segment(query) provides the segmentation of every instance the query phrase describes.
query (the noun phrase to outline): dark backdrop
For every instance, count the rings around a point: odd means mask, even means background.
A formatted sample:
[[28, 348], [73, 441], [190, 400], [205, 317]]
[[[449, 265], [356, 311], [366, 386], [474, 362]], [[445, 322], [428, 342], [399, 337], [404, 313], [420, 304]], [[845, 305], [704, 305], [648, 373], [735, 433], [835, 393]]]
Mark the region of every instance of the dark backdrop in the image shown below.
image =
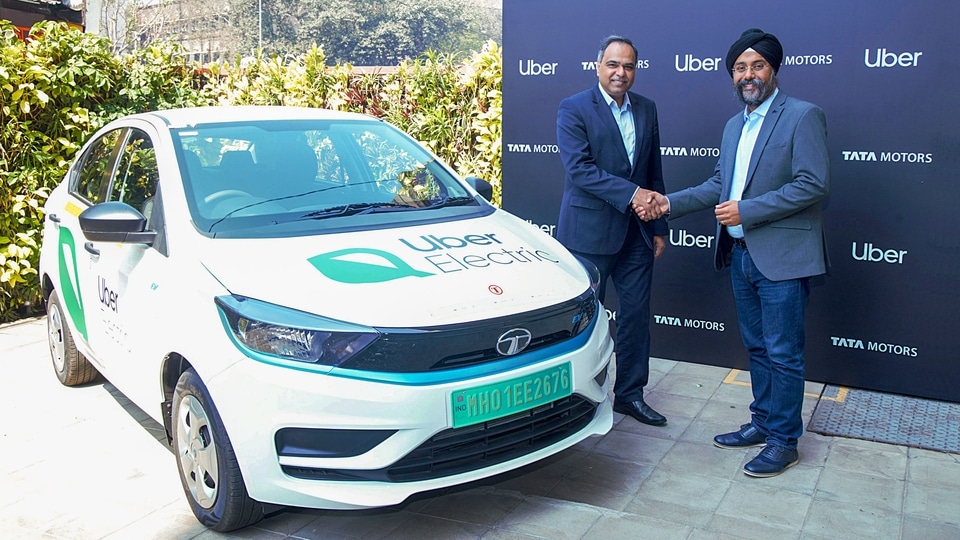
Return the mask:
[[[816, 381], [960, 402], [960, 328], [958, 205], [960, 201], [960, 110], [955, 97], [960, 87], [960, 2], [869, 0], [787, 2], [778, 0], [746, 9], [740, 4], [710, 0], [663, 2], [628, 0], [512, 0], [504, 3], [503, 207], [554, 234], [564, 176], [556, 145], [556, 109], [562, 98], [597, 84], [595, 63], [600, 40], [613, 32], [632, 38], [640, 53], [634, 90], [657, 101], [665, 179], [668, 192], [698, 184], [713, 173], [724, 122], [741, 109], [722, 61], [730, 44], [749, 26], [776, 34], [784, 46], [785, 59], [778, 76], [780, 92], [821, 105], [827, 116], [833, 189], [824, 210], [831, 267], [829, 274], [814, 281], [807, 321], [807, 379]], [[709, 211], [672, 221], [667, 253], [656, 264], [651, 326], [654, 357], [746, 369], [747, 357], [739, 338], [728, 272], [712, 270], [714, 219]], [[606, 305], [615, 321], [616, 298]]]

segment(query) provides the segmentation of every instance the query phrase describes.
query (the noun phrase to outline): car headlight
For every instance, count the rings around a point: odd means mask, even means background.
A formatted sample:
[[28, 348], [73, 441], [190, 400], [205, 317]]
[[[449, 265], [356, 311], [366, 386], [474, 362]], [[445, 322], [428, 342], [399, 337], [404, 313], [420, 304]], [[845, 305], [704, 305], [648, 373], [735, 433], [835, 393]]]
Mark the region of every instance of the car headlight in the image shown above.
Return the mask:
[[357, 354], [381, 336], [375, 329], [346, 323], [241, 296], [229, 295], [217, 297], [215, 301], [220, 311], [222, 320], [235, 343], [250, 352], [302, 362], [332, 366], [336, 366]]

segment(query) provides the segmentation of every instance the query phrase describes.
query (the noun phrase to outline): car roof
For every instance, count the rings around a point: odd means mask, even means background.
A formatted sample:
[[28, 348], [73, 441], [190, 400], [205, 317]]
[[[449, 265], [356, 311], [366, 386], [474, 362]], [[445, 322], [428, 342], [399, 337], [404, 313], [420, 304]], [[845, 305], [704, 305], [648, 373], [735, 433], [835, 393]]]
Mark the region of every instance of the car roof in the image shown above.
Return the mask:
[[379, 120], [374, 117], [362, 114], [316, 108], [285, 106], [269, 106], [246, 105], [242, 106], [219, 106], [180, 108], [163, 110], [137, 114], [131, 117], [145, 117], [158, 119], [169, 128], [177, 128], [209, 123], [254, 121], [267, 120], [339, 120], [345, 119], [358, 120]]

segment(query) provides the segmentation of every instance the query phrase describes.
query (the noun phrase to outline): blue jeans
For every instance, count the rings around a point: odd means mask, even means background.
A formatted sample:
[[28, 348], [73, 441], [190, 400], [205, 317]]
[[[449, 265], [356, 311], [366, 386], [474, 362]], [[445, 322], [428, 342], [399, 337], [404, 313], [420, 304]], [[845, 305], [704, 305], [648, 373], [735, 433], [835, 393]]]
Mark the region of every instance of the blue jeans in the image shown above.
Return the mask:
[[749, 354], [752, 392], [754, 400], [750, 407], [752, 415], [751, 422], [761, 432], [767, 435], [766, 443], [794, 450], [803, 430], [801, 414], [804, 388], [804, 313], [809, 290], [809, 278], [804, 278], [781, 281], [770, 281], [760, 273], [746, 249], [733, 246], [731, 276], [742, 340]]

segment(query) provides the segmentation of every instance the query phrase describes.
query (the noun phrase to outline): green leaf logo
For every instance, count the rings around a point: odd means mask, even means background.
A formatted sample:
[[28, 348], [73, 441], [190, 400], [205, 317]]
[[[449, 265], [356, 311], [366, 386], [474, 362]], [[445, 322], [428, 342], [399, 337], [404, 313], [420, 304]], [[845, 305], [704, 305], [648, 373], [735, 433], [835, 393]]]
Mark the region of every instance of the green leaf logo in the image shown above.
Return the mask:
[[381, 250], [362, 248], [351, 248], [317, 255], [309, 258], [308, 261], [327, 278], [344, 283], [355, 284], [376, 283], [409, 277], [426, 277], [434, 274], [416, 270], [394, 254]]

